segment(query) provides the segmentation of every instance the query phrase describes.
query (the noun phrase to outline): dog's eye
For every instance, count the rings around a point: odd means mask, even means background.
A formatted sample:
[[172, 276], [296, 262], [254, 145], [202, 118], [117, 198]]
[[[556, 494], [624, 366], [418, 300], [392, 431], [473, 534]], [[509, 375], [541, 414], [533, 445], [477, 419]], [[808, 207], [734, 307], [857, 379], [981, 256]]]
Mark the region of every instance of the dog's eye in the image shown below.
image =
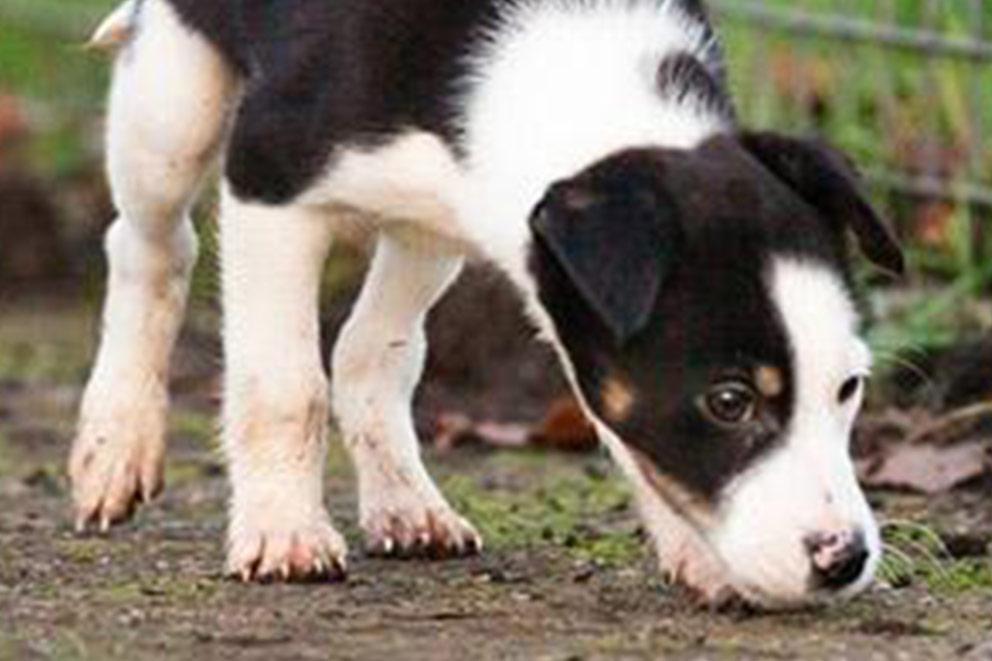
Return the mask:
[[708, 392], [704, 400], [704, 407], [707, 414], [720, 424], [737, 425], [748, 422], [754, 417], [757, 399], [752, 389], [743, 383], [732, 382], [719, 385]]
[[846, 403], [854, 397], [858, 393], [865, 381], [865, 376], [857, 375], [849, 378], [843, 383], [838, 392], [838, 402], [842, 404]]

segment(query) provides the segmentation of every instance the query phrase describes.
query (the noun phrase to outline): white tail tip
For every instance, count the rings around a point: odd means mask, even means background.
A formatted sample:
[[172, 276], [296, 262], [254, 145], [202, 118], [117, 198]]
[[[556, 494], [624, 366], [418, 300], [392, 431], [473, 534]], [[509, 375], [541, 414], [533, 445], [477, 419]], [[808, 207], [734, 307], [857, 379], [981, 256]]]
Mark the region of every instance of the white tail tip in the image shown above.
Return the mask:
[[126, 0], [103, 20], [94, 32], [86, 46], [87, 49], [107, 51], [113, 51], [124, 45], [134, 32], [135, 5], [137, 0]]

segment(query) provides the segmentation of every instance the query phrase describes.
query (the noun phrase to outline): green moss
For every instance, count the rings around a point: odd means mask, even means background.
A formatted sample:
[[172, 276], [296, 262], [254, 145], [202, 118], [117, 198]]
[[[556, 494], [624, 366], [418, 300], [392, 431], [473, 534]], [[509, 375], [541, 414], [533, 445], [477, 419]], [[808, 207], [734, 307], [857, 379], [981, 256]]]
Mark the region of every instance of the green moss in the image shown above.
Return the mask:
[[10, 451], [10, 445], [6, 437], [2, 428], [0, 428], [0, 478], [10, 474], [16, 465], [9, 455]]
[[190, 605], [201, 606], [204, 600], [216, 594], [219, 590], [221, 584], [217, 581], [203, 579], [182, 575], [178, 576], [156, 575], [151, 578], [142, 580], [125, 589], [121, 585], [121, 594], [126, 596], [128, 590], [135, 588], [146, 599], [151, 598], [164, 600], [174, 606]]
[[98, 658], [99, 656], [95, 651], [91, 649], [80, 633], [76, 631], [63, 629], [57, 632], [51, 644], [50, 658], [62, 661], [63, 660], [67, 661], [81, 659], [89, 659]]
[[0, 661], [14, 661], [24, 658], [25, 654], [25, 646], [22, 641], [10, 634], [0, 631]]
[[986, 591], [992, 589], [992, 559], [973, 559], [956, 560], [948, 566], [944, 575], [928, 575], [928, 582], [934, 590], [957, 593], [979, 590]]
[[644, 555], [645, 547], [642, 541], [632, 534], [616, 533], [605, 535], [597, 539], [586, 540], [575, 548], [576, 555], [601, 565], [614, 566], [623, 566], [633, 563]]
[[485, 490], [466, 477], [453, 477], [446, 481], [444, 489], [458, 509], [478, 526], [488, 545], [496, 549], [532, 548], [543, 545], [557, 546], [579, 558], [607, 565], [622, 565], [633, 561], [644, 553], [643, 546], [630, 530], [614, 530], [610, 525], [611, 514], [626, 510], [630, 503], [629, 493], [617, 479], [569, 475], [551, 480], [533, 489], [515, 490], [507, 488]]
[[204, 447], [212, 447], [217, 436], [217, 423], [214, 415], [190, 410], [181, 409], [174, 412], [172, 424], [173, 433], [181, 437], [192, 439]]
[[89, 361], [80, 351], [78, 346], [65, 343], [33, 340], [29, 338], [0, 338], [0, 380], [18, 381], [26, 384], [78, 382], [85, 373]]
[[114, 604], [128, 604], [146, 599], [147, 591], [141, 583], [137, 581], [125, 581], [103, 587], [94, 593], [94, 599], [107, 602]]
[[74, 564], [92, 564], [96, 563], [101, 555], [105, 554], [106, 550], [106, 544], [100, 540], [77, 539], [73, 539], [59, 543], [59, 547], [60, 555], [68, 561]]
[[52, 301], [44, 301], [21, 307], [4, 309], [0, 323], [0, 379], [18, 382], [28, 386], [57, 384], [80, 383], [86, 374], [92, 355], [92, 341], [95, 337], [96, 314], [82, 305], [66, 305]]
[[204, 474], [209, 471], [214, 464], [200, 460], [193, 460], [191, 461], [172, 461], [166, 464], [165, 481], [169, 488], [180, 488], [185, 485], [200, 483], [204, 478]]
[[933, 592], [955, 594], [976, 590], [987, 590], [992, 588], [992, 557], [957, 559], [951, 557], [939, 535], [928, 526], [906, 521], [886, 526], [883, 531], [884, 543], [886, 552], [879, 570], [879, 577], [892, 585], [898, 587], [920, 582]]
[[328, 473], [331, 479], [338, 480], [349, 480], [353, 478], [353, 467], [348, 454], [340, 437], [336, 431], [332, 430], [329, 435], [327, 458], [326, 462]]

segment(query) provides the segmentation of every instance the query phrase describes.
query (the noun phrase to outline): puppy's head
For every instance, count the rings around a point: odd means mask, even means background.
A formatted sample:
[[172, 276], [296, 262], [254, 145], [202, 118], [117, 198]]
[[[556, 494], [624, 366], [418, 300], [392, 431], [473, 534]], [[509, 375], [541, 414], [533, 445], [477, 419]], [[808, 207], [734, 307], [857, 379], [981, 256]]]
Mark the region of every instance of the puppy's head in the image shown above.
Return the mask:
[[715, 137], [691, 151], [645, 150], [618, 154], [551, 188], [531, 219], [535, 239], [530, 263], [542, 305], [548, 313], [584, 397], [603, 429], [626, 450], [647, 486], [695, 527], [725, 566], [735, 588], [752, 601], [779, 606], [853, 595], [869, 584], [879, 556], [879, 532], [854, 476], [848, 442], [871, 363], [848, 284], [846, 238], [852, 233], [869, 259], [889, 271], [902, 272], [902, 255], [891, 235], [864, 199], [845, 160], [826, 146], [765, 133]]

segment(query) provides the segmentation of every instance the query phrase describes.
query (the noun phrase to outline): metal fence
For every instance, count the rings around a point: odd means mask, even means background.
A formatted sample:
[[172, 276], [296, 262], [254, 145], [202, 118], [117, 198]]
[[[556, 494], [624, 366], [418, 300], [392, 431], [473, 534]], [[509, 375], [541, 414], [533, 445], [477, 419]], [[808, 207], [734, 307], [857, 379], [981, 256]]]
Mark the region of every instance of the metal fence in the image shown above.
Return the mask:
[[851, 152], [890, 207], [905, 232], [921, 236], [951, 227], [971, 260], [980, 259], [976, 248], [989, 240], [988, 221], [992, 212], [992, 2], [970, 0], [710, 0], [727, 42], [733, 81], [746, 119], [764, 126], [821, 133]]

